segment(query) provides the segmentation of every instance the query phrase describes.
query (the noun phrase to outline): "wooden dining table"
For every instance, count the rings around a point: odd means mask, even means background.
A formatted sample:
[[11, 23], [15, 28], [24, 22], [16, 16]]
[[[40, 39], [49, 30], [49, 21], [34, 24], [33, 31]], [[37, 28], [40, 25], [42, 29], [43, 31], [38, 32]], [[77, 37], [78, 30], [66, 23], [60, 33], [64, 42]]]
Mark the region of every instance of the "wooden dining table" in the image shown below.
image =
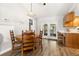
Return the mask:
[[[32, 34], [31, 32], [32, 35], [29, 34], [31, 33], [26, 34], [28, 33], [24, 33], [23, 39], [23, 43], [24, 41], [26, 44], [26, 41], [28, 45], [28, 42], [32, 42], [34, 45], [36, 51], [37, 48], [38, 50], [40, 46], [40, 42], [42, 42], [39, 38], [39, 35], [37, 34]], [[22, 36], [23, 35], [17, 35], [16, 38], [16, 40], [22, 41]], [[43, 43], [41, 43], [41, 44], [42, 44]]]
[[[36, 41], [39, 36], [40, 35], [29, 32], [24, 32], [23, 35], [24, 33], [23, 37], [24, 41], [28, 41], [32, 40], [36, 42]], [[22, 41], [22, 35], [20, 34], [21, 35], [16, 35], [16, 38], [15, 36], [16, 40]]]

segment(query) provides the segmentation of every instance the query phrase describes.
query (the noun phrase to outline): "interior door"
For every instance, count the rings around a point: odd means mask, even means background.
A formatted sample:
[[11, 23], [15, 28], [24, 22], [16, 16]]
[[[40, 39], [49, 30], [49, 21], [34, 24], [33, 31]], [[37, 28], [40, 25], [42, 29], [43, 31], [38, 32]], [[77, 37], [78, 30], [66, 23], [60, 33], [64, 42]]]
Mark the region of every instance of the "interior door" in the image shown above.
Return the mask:
[[49, 33], [49, 35], [51, 39], [55, 39], [56, 37], [56, 24], [50, 24]]
[[44, 28], [43, 33], [43, 37], [45, 38], [52, 39], [56, 39], [56, 24], [44, 24], [43, 27]]
[[44, 27], [43, 34], [44, 38], [47, 38], [48, 36], [48, 24], [44, 24], [43, 27]]

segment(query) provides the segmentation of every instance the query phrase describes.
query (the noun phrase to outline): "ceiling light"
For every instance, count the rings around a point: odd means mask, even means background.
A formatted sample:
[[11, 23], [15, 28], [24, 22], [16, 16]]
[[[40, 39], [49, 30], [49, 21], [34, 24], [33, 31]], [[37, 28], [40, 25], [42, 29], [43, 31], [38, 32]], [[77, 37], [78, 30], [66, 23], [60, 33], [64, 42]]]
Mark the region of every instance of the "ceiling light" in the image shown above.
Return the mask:
[[30, 7], [30, 12], [28, 12], [27, 16], [32, 17], [34, 17], [35, 16], [32, 9], [33, 7], [31, 2]]

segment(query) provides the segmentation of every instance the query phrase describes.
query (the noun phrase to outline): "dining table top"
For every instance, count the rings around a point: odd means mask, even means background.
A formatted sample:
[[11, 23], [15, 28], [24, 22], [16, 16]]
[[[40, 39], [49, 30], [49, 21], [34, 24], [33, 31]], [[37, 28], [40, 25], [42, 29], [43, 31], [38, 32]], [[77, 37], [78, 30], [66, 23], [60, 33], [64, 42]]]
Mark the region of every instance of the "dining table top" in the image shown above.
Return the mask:
[[[23, 39], [28, 39], [32, 38], [36, 37], [35, 38], [40, 36], [37, 34], [33, 34], [29, 32], [25, 33], [24, 31]], [[16, 40], [22, 40], [22, 34], [18, 35], [16, 35], [16, 38], [15, 36]], [[31, 34], [33, 35], [30, 35]]]

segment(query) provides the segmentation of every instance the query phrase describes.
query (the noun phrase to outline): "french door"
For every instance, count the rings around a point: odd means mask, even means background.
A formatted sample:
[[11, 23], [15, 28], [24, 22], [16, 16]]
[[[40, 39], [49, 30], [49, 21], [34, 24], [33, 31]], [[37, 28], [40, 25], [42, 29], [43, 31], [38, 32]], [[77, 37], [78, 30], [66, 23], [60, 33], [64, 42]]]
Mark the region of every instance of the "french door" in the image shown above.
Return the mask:
[[56, 37], [56, 24], [44, 24], [43, 27], [43, 37], [46, 38], [51, 39], [55, 39]]

